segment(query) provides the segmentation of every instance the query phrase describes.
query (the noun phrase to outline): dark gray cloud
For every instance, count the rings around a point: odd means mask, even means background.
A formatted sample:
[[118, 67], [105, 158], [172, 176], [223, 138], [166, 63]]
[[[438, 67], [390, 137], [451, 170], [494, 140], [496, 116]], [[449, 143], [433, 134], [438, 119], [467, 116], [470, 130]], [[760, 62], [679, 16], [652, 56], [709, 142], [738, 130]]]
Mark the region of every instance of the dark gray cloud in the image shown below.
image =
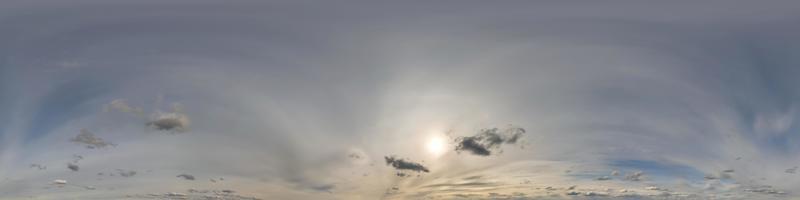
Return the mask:
[[90, 149], [99, 148], [103, 148], [107, 146], [113, 146], [114, 144], [103, 140], [102, 138], [97, 137], [91, 132], [86, 129], [81, 129], [80, 132], [82, 132], [70, 140], [73, 142], [87, 145], [87, 148], [92, 148]]
[[157, 130], [166, 131], [179, 132], [183, 132], [187, 130], [190, 122], [188, 116], [182, 113], [176, 112], [156, 112], [151, 116], [151, 120], [146, 123], [147, 126]]
[[460, 137], [455, 140], [457, 144], [455, 150], [458, 152], [466, 151], [476, 155], [485, 156], [489, 156], [503, 144], [516, 144], [525, 132], [525, 129], [516, 127], [510, 127], [505, 129], [492, 128], [490, 129], [484, 129], [474, 136]]
[[402, 172], [398, 172], [397, 171], [396, 176], [401, 177], [406, 177], [410, 175], [407, 174]]
[[401, 158], [397, 158], [394, 156], [385, 156], [384, 159], [385, 157], [386, 164], [391, 166], [398, 170], [409, 170], [417, 172], [429, 172], [429, 169], [418, 163], [406, 160]]
[[72, 170], [73, 171], [79, 171], [79, 166], [75, 164], [69, 163], [67, 165], [68, 169]]
[[176, 177], [182, 178], [186, 180], [195, 180], [195, 177], [193, 175], [185, 174], [181, 174], [176, 176]]

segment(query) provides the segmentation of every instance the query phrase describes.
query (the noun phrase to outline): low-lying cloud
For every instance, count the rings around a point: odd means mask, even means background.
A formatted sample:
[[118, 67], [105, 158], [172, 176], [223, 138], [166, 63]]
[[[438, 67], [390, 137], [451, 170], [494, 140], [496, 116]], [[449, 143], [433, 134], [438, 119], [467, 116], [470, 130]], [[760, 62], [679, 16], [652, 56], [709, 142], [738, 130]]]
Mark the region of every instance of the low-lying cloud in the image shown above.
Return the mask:
[[185, 174], [179, 174], [181, 175], [177, 175], [176, 177], [185, 179], [186, 180], [195, 180], [195, 177], [193, 175]]
[[129, 170], [117, 169], [119, 175], [123, 177], [129, 177], [133, 176], [137, 174], [137, 172], [133, 170]]

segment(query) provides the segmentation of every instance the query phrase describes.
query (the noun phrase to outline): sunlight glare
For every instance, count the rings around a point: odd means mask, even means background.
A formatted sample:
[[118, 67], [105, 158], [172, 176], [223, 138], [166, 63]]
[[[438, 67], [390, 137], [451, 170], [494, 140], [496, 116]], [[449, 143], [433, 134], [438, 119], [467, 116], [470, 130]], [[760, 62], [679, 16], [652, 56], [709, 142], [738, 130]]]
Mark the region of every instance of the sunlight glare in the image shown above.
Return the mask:
[[447, 145], [446, 141], [442, 136], [437, 134], [430, 137], [426, 146], [429, 153], [435, 157], [438, 157], [444, 154], [447, 150]]

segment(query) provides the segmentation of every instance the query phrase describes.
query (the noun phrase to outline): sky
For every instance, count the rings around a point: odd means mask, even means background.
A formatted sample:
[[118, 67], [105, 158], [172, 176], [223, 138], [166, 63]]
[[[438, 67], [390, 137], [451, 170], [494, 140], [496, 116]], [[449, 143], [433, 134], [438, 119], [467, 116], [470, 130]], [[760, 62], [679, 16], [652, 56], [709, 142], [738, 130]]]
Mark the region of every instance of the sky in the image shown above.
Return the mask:
[[384, 2], [354, 1], [233, 1], [190, 0], [90, 1], [8, 1], [0, 2], [0, 160], [0, 199], [351, 199], [800, 199], [800, 137], [797, 113], [800, 108], [800, 3], [790, 1], [583, 1], [406, 1]]

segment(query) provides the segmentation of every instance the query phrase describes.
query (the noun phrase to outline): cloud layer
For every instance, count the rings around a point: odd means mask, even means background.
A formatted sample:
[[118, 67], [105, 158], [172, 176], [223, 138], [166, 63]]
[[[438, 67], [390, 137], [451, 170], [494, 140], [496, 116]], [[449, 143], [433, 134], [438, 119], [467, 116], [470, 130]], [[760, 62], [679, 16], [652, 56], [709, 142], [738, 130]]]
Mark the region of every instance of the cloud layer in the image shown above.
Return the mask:
[[[267, 199], [568, 199], [576, 198], [627, 199], [693, 198], [706, 199], [797, 199], [800, 140], [797, 108], [800, 89], [798, 2], [612, 2], [594, 3], [540, 2], [491, 3], [482, 1], [442, 2], [322, 2], [284, 1], [254, 2], [197, 0], [114, 2], [90, 0], [37, 2], [10, 0], [0, 3], [0, 92], [0, 197], [12, 199], [110, 199], [179, 193], [195, 197], [233, 189], [240, 196]], [[446, 130], [453, 130], [452, 143], [432, 141], [447, 136]], [[196, 180], [187, 181], [178, 174], [191, 174]], [[66, 180], [69, 184], [54, 185], [53, 180]], [[526, 130], [505, 128], [510, 123]], [[73, 172], [66, 163], [81, 167]]]

